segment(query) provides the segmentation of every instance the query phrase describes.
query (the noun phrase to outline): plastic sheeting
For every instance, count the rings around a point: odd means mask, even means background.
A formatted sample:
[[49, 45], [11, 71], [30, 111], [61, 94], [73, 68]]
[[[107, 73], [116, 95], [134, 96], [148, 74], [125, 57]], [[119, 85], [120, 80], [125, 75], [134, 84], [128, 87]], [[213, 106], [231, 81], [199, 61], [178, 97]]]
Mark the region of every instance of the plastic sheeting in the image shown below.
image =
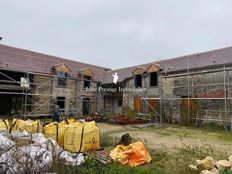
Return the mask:
[[122, 145], [118, 145], [116, 148], [111, 151], [109, 155], [113, 160], [118, 162], [124, 165], [127, 165], [132, 167], [136, 167], [136, 166], [149, 163], [151, 161], [151, 157], [148, 151], [145, 146], [142, 142], [135, 142], [137, 143], [133, 143], [127, 146]]

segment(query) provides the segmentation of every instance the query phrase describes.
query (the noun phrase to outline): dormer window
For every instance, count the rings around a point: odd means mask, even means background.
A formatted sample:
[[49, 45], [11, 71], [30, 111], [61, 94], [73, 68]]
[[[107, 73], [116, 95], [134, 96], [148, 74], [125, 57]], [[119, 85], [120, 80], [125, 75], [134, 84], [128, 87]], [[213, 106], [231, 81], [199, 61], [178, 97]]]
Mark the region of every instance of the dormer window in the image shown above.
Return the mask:
[[57, 76], [58, 80], [57, 81], [57, 85], [60, 86], [64, 87], [67, 86], [67, 80], [66, 82], [67, 73], [63, 72], [57, 72]]
[[154, 72], [150, 73], [150, 86], [158, 86], [158, 76], [157, 72]]
[[134, 84], [135, 88], [141, 88], [142, 86], [142, 75], [145, 71], [145, 67], [137, 66], [133, 72], [135, 82], [134, 80]]
[[160, 70], [160, 65], [156, 64], [151, 64], [146, 71], [146, 73], [149, 73], [150, 75], [150, 85], [151, 87], [155, 87], [158, 86], [158, 72], [162, 70], [161, 68]]
[[84, 88], [90, 88], [91, 84], [90, 83], [91, 77], [89, 76], [84, 76]]
[[91, 80], [93, 80], [93, 76], [94, 76], [93, 72], [88, 68], [82, 68], [84, 69], [80, 69], [79, 73], [80, 77], [84, 82], [84, 86], [83, 84], [84, 90], [86, 88], [90, 88], [91, 86]]
[[138, 88], [140, 87], [141, 89], [142, 85], [142, 75], [136, 75], [135, 78], [135, 87]]
[[72, 70], [69, 67], [62, 63], [60, 64], [58, 64], [53, 67], [52, 67], [51, 71], [52, 70], [53, 73], [55, 70], [57, 77], [57, 86], [60, 87], [66, 87], [67, 85], [67, 81], [68, 73]]

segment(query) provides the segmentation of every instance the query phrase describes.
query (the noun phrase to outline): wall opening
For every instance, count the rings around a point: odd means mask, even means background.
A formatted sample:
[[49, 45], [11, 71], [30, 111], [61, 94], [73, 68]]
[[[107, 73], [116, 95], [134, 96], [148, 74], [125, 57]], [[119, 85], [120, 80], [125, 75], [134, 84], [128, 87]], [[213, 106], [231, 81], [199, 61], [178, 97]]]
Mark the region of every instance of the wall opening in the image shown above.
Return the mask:
[[57, 97], [57, 103], [61, 110], [61, 111], [65, 112], [66, 106], [65, 104], [66, 102], [65, 103], [66, 99], [65, 97]]
[[137, 88], [142, 87], [142, 75], [136, 75], [135, 78], [135, 87]]
[[122, 107], [122, 99], [118, 99], [118, 107]]
[[83, 113], [83, 117], [84, 116], [90, 115], [90, 98], [83, 98], [82, 109]]
[[158, 86], [158, 76], [157, 72], [154, 72], [150, 73], [150, 86]]
[[84, 76], [84, 88], [90, 88], [91, 84], [90, 85], [91, 76]]
[[66, 76], [67, 78], [67, 73], [63, 72], [57, 72], [58, 80], [57, 81], [57, 85], [62, 87], [66, 87], [67, 85]]

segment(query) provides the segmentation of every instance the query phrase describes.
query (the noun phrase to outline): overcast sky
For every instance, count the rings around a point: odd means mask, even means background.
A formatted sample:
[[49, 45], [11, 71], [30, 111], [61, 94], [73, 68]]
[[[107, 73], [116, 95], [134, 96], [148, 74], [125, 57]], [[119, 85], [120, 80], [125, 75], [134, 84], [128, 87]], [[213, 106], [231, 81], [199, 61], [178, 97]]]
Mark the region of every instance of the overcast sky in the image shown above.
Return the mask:
[[0, 36], [4, 37], [0, 43], [22, 48], [28, 49], [66, 58], [111, 68], [119, 68], [188, 54], [195, 53], [228, 46], [232, 46], [232, 0], [81, 0], [0, 0]]

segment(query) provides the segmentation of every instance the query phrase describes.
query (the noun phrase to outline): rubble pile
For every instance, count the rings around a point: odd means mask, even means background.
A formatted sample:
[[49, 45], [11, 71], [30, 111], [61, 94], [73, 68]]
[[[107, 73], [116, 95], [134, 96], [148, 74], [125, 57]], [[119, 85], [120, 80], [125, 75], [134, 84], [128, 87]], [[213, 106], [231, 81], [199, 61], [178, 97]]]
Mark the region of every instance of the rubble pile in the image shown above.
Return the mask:
[[57, 144], [56, 141], [50, 138], [46, 138], [42, 133], [29, 134], [26, 130], [21, 132], [12, 132], [14, 133], [2, 132], [0, 134], [0, 173], [9, 173], [7, 174], [14, 173], [35, 173], [46, 172], [52, 165], [55, 160], [60, 160], [64, 161], [68, 165], [77, 166], [84, 162], [84, 156], [82, 153], [76, 154], [78, 153], [71, 153], [66, 151]]
[[227, 160], [221, 160], [217, 161], [211, 157], [206, 157], [205, 159], [201, 160], [196, 160], [195, 165], [192, 164], [188, 166], [189, 170], [199, 172], [199, 174], [218, 174], [226, 170], [227, 169], [231, 169], [232, 171], [232, 155], [230, 156], [229, 156]]

